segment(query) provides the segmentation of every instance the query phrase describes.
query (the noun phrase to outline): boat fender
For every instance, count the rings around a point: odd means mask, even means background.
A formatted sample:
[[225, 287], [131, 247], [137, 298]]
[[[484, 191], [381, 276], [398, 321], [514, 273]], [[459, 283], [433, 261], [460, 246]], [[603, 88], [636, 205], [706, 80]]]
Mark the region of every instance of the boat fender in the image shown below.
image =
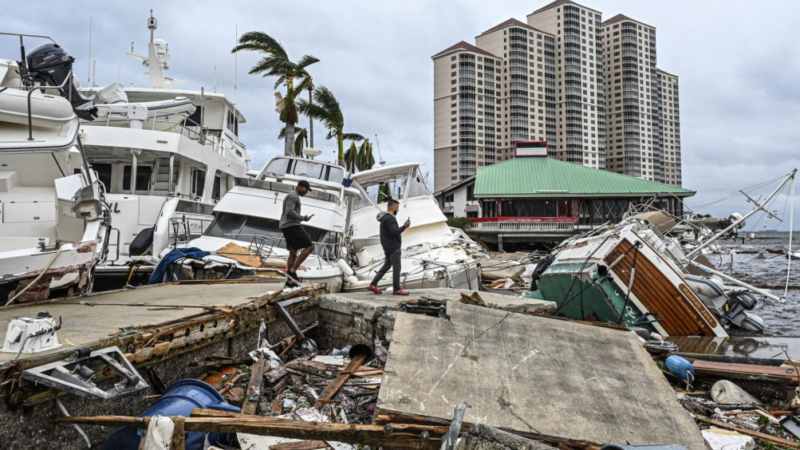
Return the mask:
[[356, 284], [359, 281], [357, 277], [353, 276], [346, 276], [344, 279], [345, 283], [352, 285]]
[[682, 357], [676, 355], [672, 355], [667, 358], [665, 363], [666, 367], [669, 372], [683, 380], [694, 380], [695, 370], [691, 362]]
[[352, 269], [347, 262], [343, 259], [338, 259], [337, 263], [343, 272], [347, 277], [351, 277], [355, 275]]
[[765, 325], [763, 319], [758, 316], [746, 313], [745, 312], [746, 317], [741, 323], [741, 327], [748, 331], [762, 333], [765, 331]]

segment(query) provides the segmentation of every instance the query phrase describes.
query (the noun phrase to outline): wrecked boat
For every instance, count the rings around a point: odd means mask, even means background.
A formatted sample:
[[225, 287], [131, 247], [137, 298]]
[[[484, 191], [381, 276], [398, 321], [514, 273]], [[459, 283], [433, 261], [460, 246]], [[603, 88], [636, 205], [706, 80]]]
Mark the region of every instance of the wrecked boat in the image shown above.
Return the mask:
[[[400, 202], [398, 221], [402, 223], [409, 217], [412, 227], [403, 232], [401, 283], [402, 289], [413, 289], [443, 287], [477, 289], [478, 283], [479, 261], [487, 256], [484, 249], [460, 230], [448, 227], [446, 218], [426, 185], [418, 163], [406, 163], [376, 168], [353, 175], [353, 187], [360, 191], [360, 196], [353, 206], [351, 224], [348, 231], [351, 256], [349, 260], [353, 273], [352, 277], [345, 280], [344, 291], [364, 290], [384, 262], [384, 254], [380, 244], [378, 214], [385, 212], [390, 197]], [[378, 286], [382, 288], [391, 287], [391, 276], [385, 276]]]
[[91, 291], [95, 266], [106, 254], [110, 229], [110, 217], [102, 186], [88, 165], [79, 135], [81, 122], [75, 110], [84, 102], [75, 89], [71, 74], [73, 58], [49, 37], [1, 33], [20, 41], [23, 56], [25, 51], [22, 41], [34, 39], [50, 41], [30, 52], [21, 62], [0, 58], [0, 208], [3, 216], [0, 232], [0, 303], [19, 303]]
[[[200, 237], [187, 241], [186, 247], [199, 249], [212, 254], [204, 258], [199, 270], [214, 272], [197, 276], [197, 270], [188, 270], [177, 279], [216, 278], [231, 278], [232, 268], [236, 269], [237, 277], [262, 274], [282, 276], [286, 268], [288, 253], [279, 225], [284, 197], [295, 188], [300, 180], [307, 180], [313, 189], [302, 199], [303, 214], [314, 216], [304, 226], [314, 244], [314, 250], [298, 271], [305, 283], [326, 283], [333, 292], [341, 290], [343, 276], [342, 265], [338, 262], [344, 255], [343, 238], [350, 200], [357, 197], [359, 192], [343, 185], [344, 171], [340, 166], [304, 158], [279, 156], [272, 158], [255, 178], [236, 178], [235, 185], [213, 209], [214, 219]], [[178, 264], [194, 266], [193, 260], [183, 260]]]
[[591, 235], [567, 241], [555, 250], [551, 256], [539, 263], [534, 275], [537, 291], [528, 294], [528, 298], [541, 298], [556, 302], [558, 312], [567, 317], [582, 320], [589, 319], [616, 324], [622, 324], [666, 336], [727, 336], [727, 331], [721, 322], [703, 303], [686, 281], [680, 268], [663, 253], [667, 250], [663, 242], [644, 220], [631, 218], [611, 229], [603, 229]]

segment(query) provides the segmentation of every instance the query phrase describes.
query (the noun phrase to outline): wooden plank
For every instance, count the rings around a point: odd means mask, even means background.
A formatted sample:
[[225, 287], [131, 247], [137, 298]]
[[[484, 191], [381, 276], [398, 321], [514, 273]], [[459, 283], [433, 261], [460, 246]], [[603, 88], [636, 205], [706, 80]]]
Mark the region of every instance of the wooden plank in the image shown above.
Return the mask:
[[349, 379], [351, 377], [352, 373], [359, 369], [366, 358], [364, 355], [356, 355], [345, 367], [339, 376], [332, 381], [320, 395], [315, 404], [314, 407], [320, 410], [324, 405], [323, 400], [330, 400]]
[[794, 384], [800, 383], [800, 375], [794, 367], [788, 367], [772, 366], [717, 362], [702, 360], [695, 360], [693, 364], [697, 372], [726, 377], [750, 379], [766, 376], [782, 378]]
[[791, 441], [777, 437], [740, 427], [720, 421], [699, 416], [695, 416], [695, 419], [718, 427], [733, 431], [766, 441], [774, 443], [783, 447], [798, 449], [800, 449], [800, 443]]
[[288, 374], [287, 370], [285, 366], [281, 366], [280, 368], [276, 369], [265, 374], [264, 375], [265, 380], [270, 384], [274, 383], [282, 378]]
[[324, 441], [314, 440], [309, 440], [305, 441], [296, 441], [277, 444], [271, 445], [269, 447], [270, 450], [313, 450], [322, 449], [330, 447], [328, 443]]
[[[431, 436], [427, 439], [422, 439], [417, 431], [409, 431], [398, 425], [392, 433], [386, 433], [383, 426], [375, 425], [344, 424], [317, 422], [307, 422], [285, 419], [239, 415], [242, 417], [191, 417], [185, 419], [185, 431], [228, 433], [244, 433], [265, 436], [273, 436], [291, 439], [332, 441], [388, 448], [407, 448], [429, 450], [437, 450], [441, 444], [440, 437]], [[57, 417], [56, 423], [97, 425], [112, 427], [128, 426], [138, 428], [146, 428], [146, 418], [119, 416], [104, 416], [76, 417]]]
[[264, 379], [263, 375], [265, 362], [267, 359], [263, 354], [253, 366], [252, 366], [250, 378], [242, 408], [242, 413], [247, 414], [256, 414], [259, 399], [261, 395], [261, 390], [263, 385]]

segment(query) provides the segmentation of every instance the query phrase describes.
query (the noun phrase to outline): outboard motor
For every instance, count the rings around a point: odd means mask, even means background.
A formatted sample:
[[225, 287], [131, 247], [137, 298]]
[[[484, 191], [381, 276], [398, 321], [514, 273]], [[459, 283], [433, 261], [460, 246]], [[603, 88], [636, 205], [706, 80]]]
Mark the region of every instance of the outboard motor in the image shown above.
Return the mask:
[[37, 48], [28, 54], [25, 61], [28, 76], [31, 81], [38, 81], [41, 85], [56, 86], [64, 85], [59, 90], [61, 96], [69, 100], [75, 112], [81, 119], [94, 120], [97, 116], [97, 108], [78, 109], [91, 101], [79, 93], [71, 79], [64, 83], [71, 74], [72, 66], [75, 59], [71, 56], [60, 46], [54, 43], [48, 43]]
[[756, 331], [763, 332], [764, 328], [763, 322], [756, 316], [746, 314], [745, 311], [753, 310], [757, 304], [757, 300], [753, 294], [747, 291], [733, 291], [728, 294], [729, 298], [725, 305], [725, 313], [721, 320], [724, 325], [729, 325], [739, 314], [744, 314], [744, 318], [739, 326], [747, 329], [751, 331]]

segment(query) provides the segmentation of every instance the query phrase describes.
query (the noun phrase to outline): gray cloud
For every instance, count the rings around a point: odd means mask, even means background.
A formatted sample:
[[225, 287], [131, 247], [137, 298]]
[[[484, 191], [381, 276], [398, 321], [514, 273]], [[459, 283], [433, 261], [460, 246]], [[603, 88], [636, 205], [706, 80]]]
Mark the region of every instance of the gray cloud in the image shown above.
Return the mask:
[[[153, 3], [160, 26], [155, 35], [170, 42], [172, 76], [187, 81], [187, 89], [213, 88], [213, 69], [216, 64], [222, 92], [233, 97], [234, 31], [263, 30], [281, 39], [294, 59], [310, 53], [322, 61], [311, 67], [317, 83], [328, 86], [342, 102], [348, 130], [371, 137], [378, 133], [383, 158], [390, 163], [416, 160], [432, 170], [432, 55], [461, 40], [473, 43], [475, 36], [512, 16], [525, 22], [525, 16], [547, 2], [418, 1], [313, 1], [299, 3], [183, 1]], [[800, 66], [800, 28], [797, 23], [800, 4], [787, 0], [770, 2], [767, 8], [742, 0], [724, 2], [612, 0], [587, 0], [580, 3], [601, 11], [606, 19], [620, 12], [657, 27], [659, 67], [680, 77], [684, 185], [699, 192], [688, 204], [703, 205], [737, 190], [776, 177], [800, 165], [797, 118], [800, 111], [800, 84], [796, 82]], [[93, 59], [97, 60], [97, 84], [103, 85], [120, 80], [125, 84], [145, 85], [144, 68], [125, 55], [134, 40], [137, 52], [144, 53], [149, 36], [145, 23], [151, 6], [133, 2], [77, 1], [62, 9], [38, 2], [4, 4], [3, 30], [51, 35], [78, 59], [76, 69], [82, 83], [86, 84], [89, 14], [93, 15]], [[276, 137], [281, 126], [274, 109], [272, 80], [246, 74], [258, 56], [240, 53], [237, 103], [249, 120], [242, 128], [242, 138], [252, 155], [255, 169], [283, 150]], [[703, 208], [702, 212], [720, 216], [750, 209], [744, 201], [731, 201]], [[0, 56], [18, 58], [15, 42], [0, 38]], [[330, 155], [336, 143], [323, 140], [324, 132], [316, 124], [317, 146]]]

